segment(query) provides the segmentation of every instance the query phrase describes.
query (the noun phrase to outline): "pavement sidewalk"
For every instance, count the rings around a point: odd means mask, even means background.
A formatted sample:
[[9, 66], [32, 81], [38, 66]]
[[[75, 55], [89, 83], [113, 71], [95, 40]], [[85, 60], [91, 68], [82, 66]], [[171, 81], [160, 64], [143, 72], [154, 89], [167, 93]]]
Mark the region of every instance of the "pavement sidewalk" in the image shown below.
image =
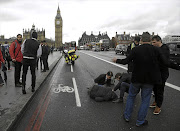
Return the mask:
[[[31, 90], [31, 75], [30, 70], [28, 70], [26, 84], [26, 90], [27, 94], [23, 95], [22, 92], [22, 88], [20, 87], [15, 87], [14, 80], [14, 67], [11, 66], [12, 70], [8, 70], [7, 73], [7, 84], [6, 84], [2, 87], [0, 87], [0, 130], [2, 131], [6, 131], [14, 123], [15, 123], [18, 118], [26, 108], [26, 107], [33, 97], [37, 92], [32, 93]], [[49, 70], [45, 72], [41, 72], [40, 67], [40, 63], [39, 66], [39, 70], [36, 70], [36, 85], [35, 89], [38, 90], [38, 89], [43, 82], [53, 69], [60, 59], [61, 59], [62, 55], [58, 50], [57, 52], [53, 52], [53, 53], [49, 55], [48, 60], [49, 66]], [[2, 70], [1, 73], [2, 77], [4, 76]]]

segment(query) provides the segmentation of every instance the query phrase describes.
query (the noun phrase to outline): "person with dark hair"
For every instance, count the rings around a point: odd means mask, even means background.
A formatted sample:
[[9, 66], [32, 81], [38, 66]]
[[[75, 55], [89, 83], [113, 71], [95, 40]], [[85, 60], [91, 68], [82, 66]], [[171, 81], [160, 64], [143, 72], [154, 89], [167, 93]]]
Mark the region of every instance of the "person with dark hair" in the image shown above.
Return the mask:
[[118, 88], [120, 91], [120, 98], [119, 98], [116, 100], [112, 102], [116, 103], [123, 102], [124, 93], [126, 93], [124, 92], [128, 93], [131, 81], [131, 73], [118, 73], [115, 75], [115, 79], [117, 79], [119, 81], [117, 85], [116, 85], [112, 91], [116, 91]]
[[111, 78], [113, 75], [112, 71], [108, 71], [106, 74], [102, 74], [97, 77], [97, 78], [93, 81], [99, 85], [105, 85], [106, 84], [108, 86], [112, 85], [111, 84]]
[[[139, 36], [135, 36], [134, 41], [134, 42], [129, 45], [127, 49], [127, 56], [128, 56], [133, 48], [139, 46], [140, 38]], [[128, 68], [127, 72], [130, 73], [132, 73], [133, 67], [133, 62], [129, 62], [128, 64]]]
[[[36, 68], [38, 69], [39, 65], [38, 67], [39, 63], [40, 60], [40, 68], [42, 72], [42, 67], [43, 61], [41, 57], [42, 57], [42, 53], [40, 58], [37, 58], [37, 64]], [[42, 40], [40, 43], [42, 49], [43, 44], [44, 45]]]
[[126, 64], [130, 62], [131, 61], [133, 62], [133, 66], [131, 82], [129, 90], [128, 98], [127, 98], [125, 111], [123, 116], [125, 121], [129, 123], [133, 110], [134, 103], [136, 95], [141, 91], [141, 104], [139, 109], [138, 116], [136, 123], [136, 127], [147, 125], [149, 121], [145, 120], [150, 103], [151, 94], [154, 86], [156, 84], [161, 84], [162, 80], [161, 78], [161, 74], [159, 66], [159, 62], [161, 62], [168, 65], [168, 63], [159, 49], [151, 44], [151, 35], [147, 32], [143, 32], [141, 40], [142, 45], [138, 46], [135, 48], [133, 48], [130, 54], [127, 58], [123, 59], [118, 59], [114, 58], [113, 61], [114, 62], [121, 64]]
[[21, 50], [23, 54], [23, 67], [22, 84], [23, 84], [22, 91], [23, 94], [26, 94], [25, 85], [26, 87], [26, 77], [29, 65], [30, 67], [32, 78], [32, 82], [31, 87], [32, 85], [32, 90], [30, 91], [34, 92], [35, 91], [36, 75], [35, 71], [37, 58], [39, 58], [41, 56], [42, 52], [41, 45], [38, 43], [37, 38], [38, 37], [36, 32], [32, 32], [32, 38], [30, 39], [28, 39], [23, 42]]
[[[154, 112], [152, 113], [156, 115], [160, 114], [161, 110], [161, 107], [163, 102], [163, 98], [165, 83], [169, 76], [169, 71], [167, 66], [162, 63], [158, 63], [160, 64], [160, 69], [161, 73], [162, 83], [158, 84], [155, 84], [153, 89], [155, 96], [155, 102], [154, 100], [153, 104], [150, 105], [151, 108], [155, 108]], [[166, 44], [162, 44], [162, 41], [160, 36], [156, 35], [152, 37], [152, 42], [151, 40], [152, 45], [153, 45], [160, 48], [160, 49], [167, 60], [169, 60], [170, 51], [168, 46]]]
[[21, 50], [22, 39], [22, 35], [20, 34], [17, 35], [17, 40], [15, 40], [15, 41], [11, 43], [9, 50], [10, 55], [13, 63], [14, 63], [15, 67], [14, 80], [15, 78], [15, 87], [22, 87], [22, 83], [20, 82], [20, 78], [22, 63], [23, 56]]
[[48, 57], [50, 53], [50, 48], [45, 40], [45, 44], [46, 52], [47, 52], [45, 61], [46, 63], [46, 70], [49, 70]]
[[43, 67], [44, 67], [42, 71], [42, 72], [46, 72], [46, 70], [49, 70], [48, 61], [48, 56], [50, 52], [49, 51], [49, 47], [44, 39], [42, 49], [42, 54], [41, 58], [43, 63]]

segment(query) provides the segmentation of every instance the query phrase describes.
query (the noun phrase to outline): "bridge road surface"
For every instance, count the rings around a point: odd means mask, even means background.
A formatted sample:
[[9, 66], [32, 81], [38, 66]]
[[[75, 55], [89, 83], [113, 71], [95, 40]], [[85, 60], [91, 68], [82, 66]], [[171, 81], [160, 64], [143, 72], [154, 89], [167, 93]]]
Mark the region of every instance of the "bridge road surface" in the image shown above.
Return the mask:
[[[100, 102], [95, 102], [94, 100], [90, 99], [87, 93], [87, 88], [92, 86], [93, 82], [93, 79], [97, 77], [100, 73], [105, 73], [109, 70], [113, 71], [114, 75], [118, 72], [126, 72], [126, 70], [106, 62], [93, 57], [87, 54], [96, 55], [103, 58], [103, 54], [98, 55], [92, 52], [80, 51], [76, 53], [81, 56], [76, 62], [74, 66], [67, 65], [62, 57], [54, 70], [42, 85], [41, 89], [38, 94], [33, 100], [26, 111], [23, 116], [19, 121], [17, 126], [15, 127], [14, 131], [34, 131], [38, 130], [43, 131], [122, 131], [136, 130], [157, 131], [180, 131], [180, 98], [179, 91], [165, 86], [164, 102], [162, 107], [162, 111], [160, 115], [153, 115], [153, 109], [149, 108], [147, 118], [149, 125], [144, 127], [136, 127], [135, 125], [138, 111], [141, 99], [140, 98], [140, 94], [137, 95], [135, 102], [134, 109], [130, 123], [125, 122], [122, 117], [127, 97], [127, 93], [125, 96], [124, 103]], [[76, 87], [76, 84], [78, 93], [74, 91]], [[61, 88], [61, 92], [57, 92], [59, 88]], [[153, 98], [152, 96], [151, 102], [153, 102]], [[64, 89], [68, 89], [68, 92]], [[175, 79], [178, 81], [178, 78]], [[119, 92], [116, 93], [119, 95]]]

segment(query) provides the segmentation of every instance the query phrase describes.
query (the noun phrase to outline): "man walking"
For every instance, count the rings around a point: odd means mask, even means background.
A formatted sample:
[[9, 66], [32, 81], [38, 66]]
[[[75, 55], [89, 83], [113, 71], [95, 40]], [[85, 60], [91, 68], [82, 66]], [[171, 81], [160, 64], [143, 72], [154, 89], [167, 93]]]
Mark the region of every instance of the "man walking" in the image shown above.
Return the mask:
[[36, 32], [32, 32], [32, 38], [24, 41], [22, 45], [22, 49], [21, 50], [23, 54], [23, 69], [22, 84], [23, 84], [22, 91], [23, 94], [26, 94], [25, 86], [26, 84], [26, 77], [29, 65], [30, 67], [32, 78], [32, 85], [31, 83], [32, 88], [32, 92], [36, 91], [35, 90], [36, 74], [35, 75], [36, 62], [37, 58], [39, 58], [41, 56], [42, 52], [41, 45], [38, 43], [37, 38], [37, 34]]
[[140, 91], [141, 89], [141, 103], [140, 108], [138, 113], [138, 117], [136, 122], [136, 126], [140, 126], [147, 125], [149, 121], [145, 120], [149, 106], [151, 95], [154, 85], [155, 84], [161, 84], [161, 74], [159, 66], [159, 62], [161, 62], [166, 63], [165, 59], [158, 48], [150, 44], [151, 40], [151, 36], [148, 32], [144, 32], [142, 35], [141, 42], [142, 40], [142, 45], [137, 47], [132, 50], [129, 56], [125, 59], [118, 59], [114, 58], [113, 61], [117, 63], [124, 64], [126, 64], [133, 60], [133, 64], [132, 77], [129, 92], [129, 94], [127, 100], [125, 111], [123, 116], [126, 122], [129, 122], [133, 110], [134, 102], [136, 96]]
[[15, 40], [15, 41], [11, 43], [9, 50], [10, 55], [12, 60], [13, 63], [14, 61], [15, 67], [15, 71], [14, 75], [15, 83], [15, 87], [22, 87], [22, 83], [20, 82], [20, 78], [22, 63], [23, 56], [21, 50], [22, 39], [22, 35], [20, 34], [17, 35], [17, 40]]

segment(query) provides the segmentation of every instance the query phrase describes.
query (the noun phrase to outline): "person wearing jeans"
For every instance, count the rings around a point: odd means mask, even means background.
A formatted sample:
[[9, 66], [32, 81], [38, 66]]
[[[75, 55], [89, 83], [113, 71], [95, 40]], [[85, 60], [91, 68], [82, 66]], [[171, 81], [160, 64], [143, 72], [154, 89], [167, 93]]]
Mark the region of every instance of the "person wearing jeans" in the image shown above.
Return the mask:
[[142, 100], [138, 114], [138, 116], [137, 120], [136, 125], [141, 125], [145, 122], [144, 120], [146, 117], [148, 109], [150, 103], [151, 93], [153, 89], [153, 85], [151, 84], [147, 84], [135, 83], [131, 83], [130, 85], [129, 94], [127, 100], [127, 102], [124, 114], [125, 119], [128, 120], [132, 117], [131, 116], [133, 109], [134, 105], [134, 101], [136, 96], [140, 91], [141, 89], [141, 96]]
[[138, 118], [136, 122], [136, 126], [143, 126], [148, 124], [148, 122], [146, 119], [147, 111], [149, 106], [151, 93], [152, 93], [153, 85], [162, 83], [161, 73], [159, 65], [159, 63], [164, 63], [162, 64], [168, 65], [168, 61], [165, 58], [160, 49], [152, 45], [151, 44], [151, 35], [147, 32], [143, 32], [141, 39], [142, 43], [141, 45], [136, 47], [132, 49], [131, 53], [124, 59], [118, 59], [114, 58], [113, 61], [114, 62], [121, 64], [128, 64], [129, 62], [133, 62], [133, 66], [131, 82], [132, 83], [129, 90], [129, 93], [126, 104], [126, 108], [124, 114], [124, 119], [127, 123], [130, 120], [133, 109], [134, 101], [136, 96], [139, 92], [141, 89], [141, 105], [138, 114]]

